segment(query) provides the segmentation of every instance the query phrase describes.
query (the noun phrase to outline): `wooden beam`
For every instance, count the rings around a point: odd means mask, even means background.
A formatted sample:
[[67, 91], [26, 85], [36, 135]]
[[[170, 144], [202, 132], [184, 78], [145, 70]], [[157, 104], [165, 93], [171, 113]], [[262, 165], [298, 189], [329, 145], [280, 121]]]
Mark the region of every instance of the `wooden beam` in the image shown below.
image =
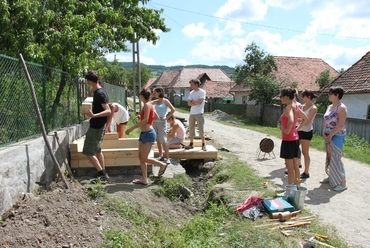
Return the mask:
[[[122, 158], [120, 157], [126, 158], [124, 157], [130, 158], [135, 157], [133, 158], [138, 158], [138, 148], [118, 148], [114, 149], [102, 149], [102, 151], [104, 155], [105, 158]], [[86, 155], [82, 154], [82, 152], [75, 152], [70, 154], [72, 160], [73, 159], [82, 159], [86, 158]]]
[[[175, 159], [217, 159], [218, 155], [218, 152], [216, 148], [215, 148], [211, 145], [206, 145], [207, 149], [207, 151], [203, 151], [202, 152], [201, 147], [194, 147], [194, 149], [187, 150], [183, 149], [170, 149], [169, 152], [169, 157]], [[159, 156], [158, 150], [154, 148], [154, 156], [157, 157]]]
[[118, 140], [118, 134], [117, 132], [113, 132], [111, 133], [106, 133], [104, 136], [104, 140], [111, 140], [115, 139]]
[[[138, 151], [137, 150], [135, 155], [133, 151], [129, 156], [124, 156], [125, 154], [127, 155], [127, 148], [126, 151], [123, 149], [109, 149], [107, 150], [102, 150], [105, 157], [105, 163], [106, 167], [129, 166], [140, 166], [140, 162], [138, 156], [137, 156]], [[87, 156], [81, 153], [75, 153], [73, 157], [71, 155], [71, 168], [93, 168], [93, 166]], [[149, 156], [154, 156], [154, 152], [152, 151], [151, 151]]]
[[[140, 166], [140, 163], [138, 158], [105, 158], [105, 165], [106, 167], [123, 166]], [[71, 168], [92, 168], [94, 167], [91, 163], [87, 158], [83, 159], [71, 159]]]
[[[201, 147], [202, 145], [202, 141], [198, 139], [195, 139], [193, 142], [193, 146], [196, 147]], [[191, 144], [190, 143], [190, 140], [184, 140], [182, 143], [182, 144], [187, 145]], [[154, 148], [157, 148], [157, 143], [155, 143], [154, 146]]]

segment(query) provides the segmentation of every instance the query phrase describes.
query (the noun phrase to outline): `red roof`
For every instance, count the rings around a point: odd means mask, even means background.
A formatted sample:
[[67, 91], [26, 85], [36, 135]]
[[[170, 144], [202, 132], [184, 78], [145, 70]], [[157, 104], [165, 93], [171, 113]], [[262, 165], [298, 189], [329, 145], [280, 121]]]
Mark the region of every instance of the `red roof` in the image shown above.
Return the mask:
[[235, 82], [232, 81], [228, 82], [213, 81], [207, 80], [200, 87], [206, 91], [206, 97], [211, 98], [219, 98], [234, 97], [229, 92], [231, 88], [235, 85]]
[[[334, 68], [321, 59], [317, 58], [296, 57], [278, 56], [274, 56], [277, 66], [278, 70], [271, 73], [276, 77], [276, 81], [283, 85], [287, 85], [291, 86], [292, 84], [297, 83], [297, 87], [300, 92], [306, 89], [314, 91], [319, 91], [320, 87], [316, 82], [316, 80], [324, 70], [329, 70], [331, 78], [336, 78], [339, 74]], [[245, 87], [239, 85], [234, 87], [231, 91], [236, 92], [244, 91], [248, 91], [251, 89], [247, 86]]]
[[199, 79], [203, 77], [209, 78], [211, 81], [228, 82], [232, 81], [221, 69], [211, 68], [185, 68], [175, 71], [164, 71], [151, 86], [158, 86], [176, 88], [189, 88], [189, 81], [192, 79]]
[[331, 86], [342, 87], [345, 93], [361, 93], [370, 92], [370, 52], [368, 52], [358, 61], [338, 77], [329, 85], [325, 89], [329, 88]]

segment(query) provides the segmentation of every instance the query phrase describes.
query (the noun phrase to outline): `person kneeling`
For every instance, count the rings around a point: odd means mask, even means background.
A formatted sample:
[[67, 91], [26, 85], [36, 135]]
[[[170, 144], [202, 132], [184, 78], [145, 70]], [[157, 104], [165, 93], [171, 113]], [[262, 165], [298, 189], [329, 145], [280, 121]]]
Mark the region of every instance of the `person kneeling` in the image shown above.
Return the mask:
[[[170, 132], [168, 136], [168, 140], [170, 140], [165, 145], [169, 148], [166, 150], [171, 149], [176, 149], [181, 148], [181, 145], [184, 140], [185, 136], [185, 128], [183, 124], [180, 120], [176, 119], [172, 114], [167, 121], [171, 126]], [[170, 163], [169, 153], [165, 152], [164, 156], [165, 156], [167, 163]]]

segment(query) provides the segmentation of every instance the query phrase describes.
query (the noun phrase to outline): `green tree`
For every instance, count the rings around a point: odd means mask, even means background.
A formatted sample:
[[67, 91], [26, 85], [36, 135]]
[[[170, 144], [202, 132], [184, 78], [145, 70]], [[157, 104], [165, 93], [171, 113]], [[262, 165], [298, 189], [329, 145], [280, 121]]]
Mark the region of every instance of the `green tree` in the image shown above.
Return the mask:
[[247, 46], [245, 50], [246, 54], [244, 61], [246, 63], [243, 65], [237, 65], [235, 69], [235, 74], [234, 79], [237, 84], [241, 84], [251, 87], [250, 100], [255, 100], [257, 104], [261, 104], [262, 108], [261, 107], [260, 122], [262, 123], [264, 112], [264, 105], [272, 103], [273, 98], [279, 93], [280, 85], [276, 82], [271, 72], [278, 70], [275, 60], [273, 56], [268, 54], [257, 46], [253, 41], [251, 44]]
[[271, 75], [272, 71], [277, 71], [277, 66], [275, 60], [273, 56], [268, 54], [263, 50], [258, 47], [255, 42], [253, 42], [245, 48], [246, 55], [244, 59], [245, 65], [237, 65], [235, 68], [235, 74], [234, 79], [237, 84], [243, 84], [248, 85], [250, 80], [257, 75]]
[[103, 76], [105, 82], [116, 85], [122, 85], [127, 83], [128, 81], [127, 75], [127, 71], [116, 59], [112, 62], [107, 61], [106, 58], [100, 58], [100, 59], [96, 61], [95, 70], [97, 70], [99, 74], [99, 75]]
[[[319, 77], [317, 77], [316, 82], [320, 87], [320, 89], [322, 89], [330, 84], [330, 83], [335, 79], [330, 76], [330, 72], [328, 69], [320, 73]], [[325, 93], [321, 93], [318, 97], [318, 98], [315, 104], [317, 107], [318, 113], [325, 113], [325, 112], [327, 108], [330, 104], [330, 100], [329, 102], [327, 95]]]
[[[102, 57], [107, 53], [122, 51], [128, 51], [126, 43], [144, 39], [155, 44], [159, 38], [154, 30], [169, 31], [161, 17], [162, 10], [156, 10], [145, 7], [149, 0], [105, 1], [97, 0], [70, 0], [58, 1], [36, 0], [15, 0], [11, 1], [0, 1], [0, 13], [2, 17], [0, 21], [2, 28], [0, 32], [0, 52], [12, 56], [17, 56], [21, 52], [25, 60], [43, 64], [56, 68], [74, 75], [81, 73], [82, 68], [94, 68], [96, 59]], [[60, 81], [58, 91], [55, 98], [52, 113], [54, 113], [66, 84], [67, 79], [64, 75]]]
[[[140, 69], [141, 83], [141, 87], [143, 87], [146, 82], [150, 79], [152, 74], [152, 70], [147, 67], [144, 64], [140, 64]], [[128, 89], [133, 90], [133, 70], [132, 68], [127, 70], [127, 75], [128, 81], [127, 85]], [[139, 88], [138, 90], [140, 90]]]

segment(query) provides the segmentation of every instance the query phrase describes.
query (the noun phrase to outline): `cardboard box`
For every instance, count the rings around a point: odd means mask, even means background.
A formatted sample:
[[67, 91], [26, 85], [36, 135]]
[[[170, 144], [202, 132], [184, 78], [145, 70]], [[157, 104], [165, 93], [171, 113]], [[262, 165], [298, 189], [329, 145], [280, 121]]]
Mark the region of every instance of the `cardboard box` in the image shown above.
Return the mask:
[[289, 203], [285, 200], [283, 198], [279, 197], [280, 198], [276, 198], [264, 199], [262, 203], [267, 213], [268, 213], [271, 217], [272, 213], [288, 211], [291, 212], [295, 211], [295, 208]]
[[88, 112], [89, 108], [92, 112], [92, 107], [93, 97], [87, 97], [84, 101], [81, 106], [81, 113], [85, 113]]

